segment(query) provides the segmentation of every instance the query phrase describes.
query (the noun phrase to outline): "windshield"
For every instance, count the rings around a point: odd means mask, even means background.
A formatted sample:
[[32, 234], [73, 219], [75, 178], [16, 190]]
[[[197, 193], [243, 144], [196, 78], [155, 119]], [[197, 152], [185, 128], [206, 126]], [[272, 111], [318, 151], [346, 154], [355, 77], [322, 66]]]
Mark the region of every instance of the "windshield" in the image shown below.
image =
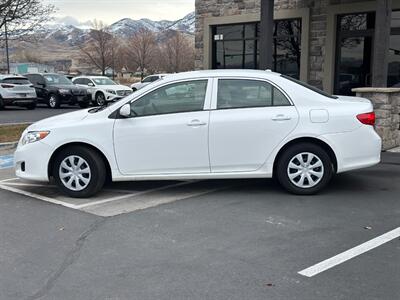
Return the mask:
[[93, 78], [93, 82], [94, 81], [96, 85], [116, 85], [116, 83], [108, 78], [104, 77], [106, 78]]
[[293, 78], [285, 75], [281, 75], [281, 77], [282, 77], [298, 84], [319, 94], [332, 99], [338, 99], [338, 97], [336, 96], [334, 96], [326, 92], [308, 84], [299, 80]]
[[24, 78], [21, 78], [17, 77], [15, 78], [6, 78], [2, 80], [0, 82], [7, 83], [18, 85], [29, 85], [31, 84], [28, 79]]
[[45, 79], [47, 84], [50, 85], [73, 85], [71, 81], [69, 79], [62, 75], [52, 74], [47, 74], [43, 76]]

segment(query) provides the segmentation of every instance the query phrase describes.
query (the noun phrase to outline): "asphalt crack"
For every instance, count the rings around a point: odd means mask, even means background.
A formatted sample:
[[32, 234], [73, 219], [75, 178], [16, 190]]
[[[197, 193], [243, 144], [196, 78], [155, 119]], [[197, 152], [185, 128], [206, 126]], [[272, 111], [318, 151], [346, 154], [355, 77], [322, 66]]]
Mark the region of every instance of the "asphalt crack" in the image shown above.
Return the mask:
[[98, 220], [90, 225], [88, 229], [82, 233], [76, 241], [73, 248], [66, 255], [62, 263], [56, 271], [49, 277], [44, 285], [34, 294], [25, 298], [28, 300], [34, 300], [39, 299], [46, 295], [54, 286], [56, 282], [60, 277], [79, 257], [82, 249], [89, 236], [97, 230], [106, 222], [107, 218], [103, 218]]

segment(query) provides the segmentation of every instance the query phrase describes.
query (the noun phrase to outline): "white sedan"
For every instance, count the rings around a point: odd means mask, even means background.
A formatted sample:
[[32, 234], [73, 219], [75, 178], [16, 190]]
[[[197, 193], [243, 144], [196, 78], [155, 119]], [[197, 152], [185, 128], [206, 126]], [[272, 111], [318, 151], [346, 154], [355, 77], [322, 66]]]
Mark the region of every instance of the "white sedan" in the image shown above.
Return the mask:
[[88, 109], [50, 118], [31, 125], [23, 134], [15, 154], [16, 176], [28, 180], [48, 182], [52, 177], [62, 191], [71, 197], [89, 197], [99, 192], [107, 178], [116, 181], [155, 180], [222, 179], [233, 178], [270, 178], [275, 176], [285, 189], [294, 194], [314, 194], [326, 186], [334, 174], [372, 166], [380, 162], [381, 140], [374, 129], [375, 116], [371, 102], [366, 99], [354, 97], [332, 96], [283, 75], [267, 71], [225, 70], [221, 71], [204, 71], [176, 74], [149, 86], [110, 106]]

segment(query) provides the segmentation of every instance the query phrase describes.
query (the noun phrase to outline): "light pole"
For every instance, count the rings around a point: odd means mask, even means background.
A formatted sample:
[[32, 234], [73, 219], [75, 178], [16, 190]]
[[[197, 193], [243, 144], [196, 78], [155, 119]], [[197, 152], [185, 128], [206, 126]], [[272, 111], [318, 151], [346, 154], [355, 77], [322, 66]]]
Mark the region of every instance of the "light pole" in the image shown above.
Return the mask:
[[10, 66], [9, 53], [8, 36], [7, 22], [7, 18], [6, 16], [4, 25], [5, 29], [5, 36], [6, 52], [7, 69], [7, 72], [9, 75], [10, 71]]

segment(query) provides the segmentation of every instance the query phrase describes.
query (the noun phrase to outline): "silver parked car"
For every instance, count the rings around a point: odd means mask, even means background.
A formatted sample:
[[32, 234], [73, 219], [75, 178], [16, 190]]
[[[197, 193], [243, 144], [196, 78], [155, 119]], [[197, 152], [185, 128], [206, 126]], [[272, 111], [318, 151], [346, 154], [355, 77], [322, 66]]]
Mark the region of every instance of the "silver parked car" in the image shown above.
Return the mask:
[[2, 109], [6, 106], [16, 106], [25, 107], [32, 110], [36, 108], [37, 100], [37, 95], [35, 89], [30, 81], [25, 77], [17, 75], [0, 75], [0, 109]]

